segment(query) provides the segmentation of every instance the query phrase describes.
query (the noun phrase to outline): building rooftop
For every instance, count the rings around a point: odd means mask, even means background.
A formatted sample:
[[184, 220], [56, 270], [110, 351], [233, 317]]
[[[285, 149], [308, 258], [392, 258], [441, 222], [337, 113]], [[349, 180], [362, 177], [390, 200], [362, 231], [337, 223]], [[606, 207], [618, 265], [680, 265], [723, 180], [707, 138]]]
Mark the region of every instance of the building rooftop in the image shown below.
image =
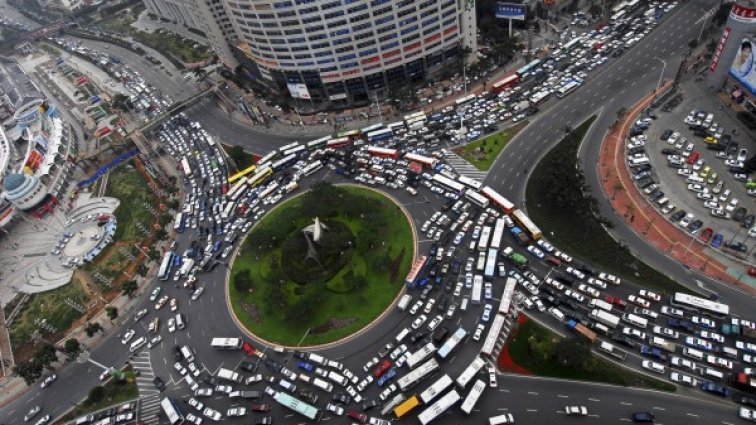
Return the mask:
[[21, 68], [17, 62], [11, 59], [0, 56], [0, 90], [4, 96], [8, 99], [9, 104], [14, 108], [18, 108], [33, 100], [44, 99], [43, 95], [25, 72]]

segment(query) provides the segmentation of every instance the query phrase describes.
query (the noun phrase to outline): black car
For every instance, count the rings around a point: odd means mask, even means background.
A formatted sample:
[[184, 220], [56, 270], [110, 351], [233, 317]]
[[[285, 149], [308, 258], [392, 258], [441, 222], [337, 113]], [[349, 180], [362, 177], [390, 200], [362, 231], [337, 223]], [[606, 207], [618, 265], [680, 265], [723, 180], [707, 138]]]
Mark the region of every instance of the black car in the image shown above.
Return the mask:
[[213, 387], [214, 387], [220, 384], [220, 380], [216, 377], [212, 376], [203, 376], [202, 381]]
[[730, 249], [736, 251], [743, 252], [747, 252], [748, 249], [746, 245], [741, 242], [732, 242], [725, 245]]
[[650, 171], [652, 168], [653, 167], [649, 164], [643, 164], [633, 169], [632, 172], [633, 174], [637, 174], [646, 171]]
[[183, 356], [180, 349], [180, 346], [175, 346], [174, 349], [174, 361], [178, 362], [179, 361], [183, 360]]
[[637, 412], [633, 413], [632, 418], [633, 422], [644, 423], [650, 423], [654, 422], [654, 414], [650, 412]]
[[748, 210], [744, 207], [738, 207], [734, 212], [732, 216], [733, 220], [738, 221], [739, 221], [743, 220], [746, 215], [747, 211]]
[[428, 333], [428, 329], [422, 329], [415, 332], [410, 335], [410, 340], [413, 344], [425, 337]]
[[660, 152], [665, 155], [680, 155], [680, 151], [676, 149], [672, 148], [665, 148]]
[[682, 218], [686, 216], [687, 212], [684, 210], [679, 210], [671, 216], [670, 217], [671, 220], [676, 222], [681, 220]]
[[446, 337], [449, 333], [449, 331], [448, 327], [442, 327], [434, 332], [432, 339], [435, 344], [440, 344]]
[[638, 345], [638, 343], [628, 337], [625, 336], [621, 334], [616, 334], [612, 335], [611, 339], [616, 342], [627, 346], [631, 348], [636, 348]]
[[348, 394], [339, 392], [334, 394], [332, 399], [336, 402], [346, 405], [350, 403], [351, 402], [351, 398]]
[[366, 411], [371, 409], [377, 407], [381, 406], [381, 403], [377, 400], [369, 400], [364, 403], [361, 405], [363, 411]]
[[689, 224], [687, 228], [691, 233], [695, 233], [696, 232], [702, 227], [703, 223], [701, 220], [695, 220]]
[[720, 144], [707, 144], [706, 147], [707, 150], [718, 151], [724, 151], [728, 148], [724, 145]]
[[318, 400], [318, 395], [311, 391], [305, 390], [303, 390], [299, 392], [299, 398], [311, 404], [316, 404]]
[[749, 228], [753, 226], [754, 222], [755, 220], [756, 222], [756, 216], [753, 214], [749, 214], [744, 217], [741, 222], [741, 226], [745, 228]]
[[672, 135], [673, 131], [669, 129], [667, 129], [663, 131], [660, 136], [660, 140], [665, 141], [667, 141], [671, 135]]
[[258, 364], [253, 362], [247, 361], [243, 361], [239, 364], [238, 368], [239, 368], [248, 372], [254, 372], [257, 370]]
[[664, 196], [664, 192], [657, 190], [656, 190], [649, 195], [649, 199], [651, 202], [655, 202], [660, 199]]
[[739, 147], [738, 143], [736, 142], [731, 142], [727, 147], [727, 155], [731, 156], [735, 156], [737, 154]]
[[162, 379], [160, 377], [157, 376], [153, 379], [153, 383], [158, 390], [162, 392], [166, 387], [166, 385]]
[[751, 397], [744, 394], [737, 394], [733, 395], [733, 400], [737, 403], [748, 406], [752, 407], [756, 407], [756, 398]]
[[643, 189], [651, 185], [656, 183], [653, 179], [645, 177], [637, 181], [637, 184], [639, 188]]
[[304, 352], [296, 350], [294, 352], [294, 356], [302, 360], [307, 360], [309, 356], [309, 353]]

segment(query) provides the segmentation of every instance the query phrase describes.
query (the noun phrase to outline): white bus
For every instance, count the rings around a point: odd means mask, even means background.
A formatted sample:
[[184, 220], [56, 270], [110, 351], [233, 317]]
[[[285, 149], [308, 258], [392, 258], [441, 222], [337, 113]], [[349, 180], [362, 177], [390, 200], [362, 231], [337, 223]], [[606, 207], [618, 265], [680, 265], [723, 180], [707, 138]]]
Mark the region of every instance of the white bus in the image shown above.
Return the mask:
[[184, 259], [180, 271], [180, 275], [183, 276], [187, 276], [191, 270], [194, 265], [195, 261], [192, 259]]
[[507, 199], [491, 188], [486, 186], [481, 190], [481, 194], [487, 198], [495, 205], [501, 209], [504, 213], [509, 214], [515, 208], [514, 204]]
[[419, 112], [414, 113], [404, 116], [404, 120], [405, 124], [408, 128], [414, 123], [419, 122], [423, 123], [423, 124], [427, 122], [427, 118], [425, 113], [421, 111]]
[[494, 355], [495, 345], [505, 321], [505, 316], [498, 314], [496, 314], [488, 331], [488, 333], [481, 349], [481, 355], [487, 356], [489, 357]]
[[488, 250], [484, 272], [484, 278], [489, 281], [493, 279], [495, 273], [497, 262], [497, 258], [498, 250], [493, 248], [489, 248]]
[[457, 385], [462, 389], [464, 389], [468, 383], [472, 380], [483, 367], [485, 363], [484, 359], [480, 357], [476, 357], [460, 375], [456, 381]]
[[484, 381], [477, 379], [467, 396], [465, 398], [461, 406], [461, 409], [465, 414], [470, 415], [477, 402], [485, 389], [486, 385]]
[[298, 155], [306, 151], [307, 150], [306, 146], [300, 145], [299, 145], [286, 150], [282, 151], [282, 155], [285, 157], [292, 155]]
[[492, 228], [489, 226], [484, 226], [480, 234], [478, 241], [477, 247], [478, 251], [482, 252], [487, 250], [489, 242], [491, 235]]
[[441, 359], [446, 359], [452, 351], [462, 340], [467, 334], [467, 331], [463, 327], [459, 327], [441, 346], [436, 353]]
[[307, 177], [311, 175], [319, 170], [323, 167], [323, 165], [322, 161], [318, 160], [309, 164], [302, 170], [302, 174]]
[[434, 158], [416, 154], [412, 153], [407, 153], [403, 156], [407, 161], [414, 162], [418, 163], [422, 165], [430, 168], [434, 168], [438, 161]]
[[683, 293], [677, 292], [670, 300], [670, 305], [694, 312], [698, 312], [711, 315], [715, 317], [721, 317], [729, 315], [729, 305], [712, 301], [702, 298]]
[[462, 106], [477, 99], [477, 95], [473, 94], [471, 94], [466, 96], [459, 98], [455, 101], [455, 103], [457, 107]]
[[457, 179], [459, 182], [467, 186], [468, 186], [477, 191], [481, 190], [482, 186], [482, 183], [474, 179], [467, 177], [463, 175], [460, 175]]
[[474, 305], [477, 305], [481, 303], [481, 299], [483, 282], [483, 277], [480, 275], [475, 275], [473, 279], [473, 286], [472, 286], [470, 302]]
[[228, 338], [224, 337], [214, 337], [211, 341], [211, 347], [216, 349], [227, 350], [237, 350], [241, 348], [243, 343], [242, 338], [236, 338], [232, 337]]
[[170, 277], [170, 273], [173, 266], [175, 254], [171, 250], [164, 255], [164, 256], [159, 269], [158, 274], [158, 278], [161, 280], [166, 280]]
[[511, 307], [511, 302], [517, 282], [516, 278], [507, 277], [505, 286], [499, 306], [498, 313], [504, 315], [508, 314]]
[[627, 1], [622, 1], [611, 9], [611, 13], [613, 14], [618, 13], [618, 12], [623, 10], [627, 5]]
[[248, 179], [248, 183], [250, 187], [255, 187], [266, 180], [272, 173], [272, 169], [268, 166], [264, 166], [257, 169], [253, 176]]
[[274, 150], [272, 151], [262, 157], [257, 163], [258, 169], [262, 168], [262, 167], [271, 163], [275, 158], [278, 154], [278, 152]]
[[401, 391], [405, 391], [409, 388], [416, 384], [439, 368], [439, 364], [435, 358], [431, 358], [431, 359], [400, 378], [397, 383]]
[[496, 249], [500, 249], [503, 235], [506, 228], [506, 223], [503, 217], [501, 217], [496, 220], [490, 242], [490, 248]]
[[181, 159], [181, 164], [182, 170], [183, 172], [186, 177], [191, 177], [192, 175], [192, 170], [189, 163], [187, 158], [185, 157]]
[[432, 177], [432, 181], [439, 184], [445, 188], [457, 194], [461, 194], [465, 189], [464, 185], [446, 177], [440, 174], [434, 174]]
[[456, 390], [452, 390], [422, 412], [418, 417], [422, 425], [426, 425], [441, 415], [462, 398]]
[[481, 208], [486, 208], [489, 204], [489, 200], [485, 196], [481, 195], [477, 192], [469, 189], [465, 193], [465, 197], [474, 204]]
[[531, 103], [537, 105], [547, 100], [551, 94], [548, 90], [544, 90], [533, 95], [530, 99]]
[[234, 202], [228, 202], [225, 207], [221, 213], [221, 216], [222, 220], [227, 221], [232, 216], [234, 208], [236, 203]]
[[610, 24], [615, 24], [626, 15], [626, 12], [622, 10], [621, 10], [616, 13], [613, 14], [610, 18]]
[[307, 150], [311, 151], [314, 150], [326, 147], [327, 143], [331, 140], [331, 136], [327, 136], [311, 141], [306, 144]]
[[557, 96], [558, 98], [562, 98], [573, 91], [579, 87], [579, 84], [575, 81], [571, 81], [563, 86], [557, 90]]
[[258, 196], [259, 199], [263, 199], [278, 189], [279, 185], [277, 182], [273, 182], [260, 192]]
[[184, 230], [183, 215], [184, 214], [180, 212], [176, 214], [176, 215], [174, 223], [174, 230], [178, 232], [178, 233], [182, 233]]
[[593, 309], [590, 313], [590, 317], [599, 322], [613, 329], [617, 327], [620, 321], [619, 317], [609, 313], [603, 310], [597, 309]]
[[171, 425], [179, 425], [184, 423], [185, 419], [178, 405], [169, 397], [164, 397], [161, 401], [160, 405], [168, 420]]
[[229, 197], [230, 202], [236, 202], [239, 198], [240, 197], [244, 195], [247, 190], [247, 180], [245, 177], [242, 182], [242, 185], [238, 186], [237, 190], [231, 195]]
[[[288, 150], [290, 150], [299, 146], [300, 146], [300, 143], [298, 142], [294, 142], [283, 146], [279, 148], [279, 152], [283, 153], [284, 152]], [[284, 153], [283, 156], [286, 156]]]
[[437, 380], [430, 386], [424, 391], [420, 393], [419, 397], [424, 404], [428, 404], [434, 399], [441, 393], [452, 385], [453, 385], [453, 380], [448, 374], [444, 374], [442, 377]]
[[413, 353], [408, 357], [406, 362], [407, 366], [411, 369], [413, 368], [421, 362], [433, 355], [437, 348], [432, 342], [430, 342], [424, 346]]
[[238, 198], [237, 193], [244, 188], [245, 188], [248, 183], [248, 177], [243, 177], [233, 184], [225, 195], [228, 198], [234, 200]]

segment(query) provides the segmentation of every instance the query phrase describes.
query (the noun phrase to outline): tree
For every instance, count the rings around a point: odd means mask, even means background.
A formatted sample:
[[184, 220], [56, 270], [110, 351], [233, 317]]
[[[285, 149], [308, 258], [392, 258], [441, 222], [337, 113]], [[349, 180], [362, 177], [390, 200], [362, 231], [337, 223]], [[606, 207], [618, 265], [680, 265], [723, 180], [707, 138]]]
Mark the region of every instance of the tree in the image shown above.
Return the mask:
[[118, 311], [117, 307], [111, 306], [110, 306], [105, 309], [108, 317], [111, 321], [116, 319], [118, 316]]
[[75, 338], [71, 338], [66, 340], [64, 344], [63, 351], [66, 353], [72, 358], [78, 355], [81, 351], [81, 345], [79, 341]]
[[242, 169], [248, 167], [251, 163], [251, 157], [246, 153], [242, 147], [238, 145], [234, 145], [228, 152], [229, 156], [237, 166], [237, 169]]
[[615, 183], [614, 182], [613, 191], [611, 199], [614, 200], [616, 197], [617, 193], [624, 190], [624, 186], [620, 180], [618, 179]]
[[105, 395], [105, 391], [103, 387], [98, 385], [92, 388], [89, 393], [87, 398], [86, 403], [90, 405], [96, 404], [100, 402], [104, 399]]
[[128, 112], [130, 108], [129, 107], [129, 97], [119, 93], [113, 97], [112, 104], [118, 109], [124, 112]]
[[593, 16], [600, 16], [603, 12], [603, 11], [602, 7], [598, 4], [593, 4], [589, 7], [588, 12]]
[[165, 229], [161, 228], [159, 229], [157, 229], [155, 233], [155, 237], [160, 241], [162, 241], [166, 239], [168, 235]]
[[40, 378], [42, 373], [43, 369], [42, 365], [34, 361], [28, 361], [26, 362], [16, 363], [13, 368], [13, 373], [17, 376], [23, 378], [26, 384], [30, 385]]
[[622, 107], [624, 108], [621, 108], [616, 111], [616, 115], [618, 119], [622, 119], [626, 112], [626, 108]]
[[129, 297], [133, 297], [134, 292], [138, 289], [138, 285], [136, 280], [130, 280], [124, 283], [122, 288], [123, 294], [127, 295]]
[[89, 322], [85, 328], [85, 332], [88, 337], [92, 337], [98, 332], [103, 330], [103, 328], [99, 323], [95, 322]]
[[252, 282], [249, 271], [250, 270], [244, 269], [239, 271], [233, 276], [234, 286], [238, 292], [243, 293], [247, 291], [252, 288]]
[[46, 367], [57, 360], [57, 355], [55, 347], [50, 344], [46, 343], [40, 347], [36, 351], [33, 356], [33, 361], [38, 363], [42, 367]]
[[154, 247], [150, 247], [150, 248], [147, 252], [147, 256], [150, 260], [155, 261], [160, 258], [160, 254]]
[[553, 346], [551, 352], [552, 358], [562, 366], [566, 368], [579, 368], [583, 366], [588, 358], [590, 358], [590, 347], [586, 344], [584, 340], [576, 338], [566, 338], [560, 340], [555, 344]]

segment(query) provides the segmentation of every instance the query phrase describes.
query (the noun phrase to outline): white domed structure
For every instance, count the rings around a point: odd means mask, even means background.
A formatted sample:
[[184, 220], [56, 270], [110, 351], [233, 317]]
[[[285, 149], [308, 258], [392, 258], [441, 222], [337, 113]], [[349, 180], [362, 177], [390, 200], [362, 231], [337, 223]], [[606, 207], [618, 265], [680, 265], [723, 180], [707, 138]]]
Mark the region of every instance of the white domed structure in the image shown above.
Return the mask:
[[3, 184], [6, 199], [22, 211], [28, 212], [33, 210], [43, 202], [48, 195], [48, 188], [36, 177], [18, 173], [7, 174], [4, 179]]

